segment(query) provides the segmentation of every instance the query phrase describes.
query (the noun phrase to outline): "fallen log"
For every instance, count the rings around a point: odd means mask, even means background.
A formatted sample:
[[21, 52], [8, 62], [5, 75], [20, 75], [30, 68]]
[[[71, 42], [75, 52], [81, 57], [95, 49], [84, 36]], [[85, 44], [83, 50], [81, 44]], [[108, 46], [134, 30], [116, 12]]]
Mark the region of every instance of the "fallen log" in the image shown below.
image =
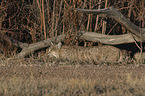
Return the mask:
[[37, 50], [47, 47], [51, 45], [51, 41], [55, 41], [56, 43], [63, 42], [65, 38], [65, 35], [60, 35], [60, 36], [47, 39], [36, 43], [28, 44], [27, 48], [26, 46], [22, 48], [22, 51], [15, 57], [20, 58], [22, 58], [31, 53], [35, 51], [36, 50]]
[[93, 32], [84, 32], [80, 38], [81, 39], [87, 40], [90, 41], [99, 42], [105, 44], [112, 45], [123, 44], [128, 43], [132, 43], [136, 41], [140, 41], [140, 40], [137, 36], [127, 33], [129, 34], [117, 35], [109, 35], [101, 34]]
[[[91, 41], [103, 43], [103, 44], [114, 45], [128, 43], [132, 43], [135, 41], [133, 40], [139, 41], [138, 37], [134, 36], [131, 34], [115, 35], [107, 35], [91, 32], [81, 32], [82, 34], [80, 37], [80, 39]], [[22, 58], [35, 51], [43, 48], [48, 47], [51, 45], [51, 41], [55, 41], [55, 43], [63, 42], [65, 40], [65, 36], [67, 35], [61, 35], [57, 37], [49, 38], [45, 40], [35, 43], [29, 44], [22, 43], [18, 42], [22, 45], [18, 47], [21, 47], [22, 49], [23, 50], [19, 53], [18, 53], [16, 57], [18, 58]], [[17, 42], [13, 43], [16, 45], [15, 43]]]
[[108, 17], [112, 18], [122, 25], [123, 26], [127, 28], [127, 30], [131, 31], [129, 32], [135, 35], [140, 38], [142, 39], [140, 40], [145, 40], [145, 28], [141, 28], [137, 26], [127, 19], [122, 13], [117, 10], [116, 10], [113, 6], [108, 8], [102, 9], [91, 9], [93, 10], [85, 9], [73, 8], [71, 9], [75, 10], [79, 12], [91, 14], [101, 14], [102, 17]]
[[[93, 32], [87, 32], [81, 31], [79, 35], [79, 38], [85, 40], [89, 41], [98, 42], [105, 44], [112, 45], [122, 44], [129, 43], [133, 43], [135, 41], [140, 41], [140, 39], [136, 36], [131, 34], [115, 35], [109, 35], [101, 34]], [[63, 42], [65, 39], [66, 35], [64, 34], [65, 35], [60, 35], [56, 37], [50, 38], [47, 39], [39, 42], [30, 44], [26, 43], [23, 43], [8, 37], [6, 38], [5, 36], [5, 39], [11, 43], [13, 45], [17, 47], [19, 47], [23, 50], [15, 56], [17, 57], [15, 58], [22, 58], [26, 56], [31, 53], [32, 53], [37, 50], [48, 47], [51, 45], [51, 42], [60, 43], [58, 42]]]

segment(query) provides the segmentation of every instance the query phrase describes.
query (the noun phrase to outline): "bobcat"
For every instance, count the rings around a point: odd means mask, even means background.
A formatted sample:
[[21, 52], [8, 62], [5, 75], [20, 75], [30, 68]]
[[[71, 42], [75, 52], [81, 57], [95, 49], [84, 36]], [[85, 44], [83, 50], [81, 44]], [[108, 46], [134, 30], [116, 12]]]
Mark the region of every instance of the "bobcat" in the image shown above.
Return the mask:
[[65, 60], [78, 61], [88, 61], [86, 62], [92, 61], [100, 64], [101, 63], [107, 62], [110, 63], [118, 63], [123, 61], [125, 57], [126, 53], [125, 49], [123, 53], [120, 49], [119, 49], [115, 47], [107, 45], [104, 45], [92, 47], [88, 47], [72, 46], [62, 46], [61, 42], [57, 45], [53, 45], [49, 48], [48, 55], [51, 57], [55, 57], [59, 59]]

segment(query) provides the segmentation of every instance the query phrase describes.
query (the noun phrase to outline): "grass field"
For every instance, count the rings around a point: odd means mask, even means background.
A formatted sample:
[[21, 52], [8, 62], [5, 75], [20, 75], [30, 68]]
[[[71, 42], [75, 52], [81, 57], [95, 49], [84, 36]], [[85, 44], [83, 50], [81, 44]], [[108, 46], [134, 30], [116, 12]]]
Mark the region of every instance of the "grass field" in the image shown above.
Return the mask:
[[28, 59], [24, 58], [26, 59], [6, 60], [1, 60], [0, 65], [0, 96], [145, 96], [145, 66], [143, 65], [138, 66], [138, 67], [133, 64], [127, 65], [91, 65], [87, 64], [83, 65], [77, 64], [71, 64], [68, 62], [52, 62], [36, 59]]

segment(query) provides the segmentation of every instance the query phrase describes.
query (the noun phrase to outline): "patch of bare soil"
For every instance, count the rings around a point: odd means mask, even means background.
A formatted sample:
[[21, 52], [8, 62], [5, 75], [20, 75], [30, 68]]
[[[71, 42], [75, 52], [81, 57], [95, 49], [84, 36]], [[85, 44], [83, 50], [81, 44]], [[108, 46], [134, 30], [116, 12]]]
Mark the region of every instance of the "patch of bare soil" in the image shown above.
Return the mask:
[[128, 65], [120, 65], [122, 66], [114, 65], [81, 65], [63, 64], [60, 65], [56, 64], [51, 64], [51, 62], [43, 63], [41, 61], [33, 60], [18, 60], [12, 61], [10, 60], [6, 62], [1, 62], [0, 67], [0, 85], [1, 83], [0, 94], [1, 96], [4, 95], [37, 95], [41, 96], [48, 95], [61, 95], [59, 96], [66, 95], [88, 95], [92, 96], [99, 95], [118, 95], [122, 96], [123, 94], [125, 96], [129, 95], [144, 96], [145, 94], [145, 66], [143, 65], [138, 66], [138, 67], [132, 64]]

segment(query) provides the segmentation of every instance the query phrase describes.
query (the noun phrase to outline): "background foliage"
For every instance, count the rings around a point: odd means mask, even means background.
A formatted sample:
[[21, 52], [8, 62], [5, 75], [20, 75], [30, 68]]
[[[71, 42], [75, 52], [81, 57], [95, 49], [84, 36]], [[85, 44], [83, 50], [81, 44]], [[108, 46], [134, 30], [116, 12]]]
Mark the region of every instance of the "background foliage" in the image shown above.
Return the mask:
[[1, 1], [0, 10], [0, 14], [1, 12], [0, 19], [0, 42], [1, 48], [0, 46], [0, 51], [5, 53], [7, 54], [12, 51], [16, 51], [18, 49], [13, 46], [7, 41], [5, 36], [8, 36], [16, 40], [27, 43], [33, 43], [62, 34], [68, 34], [65, 44], [72, 45], [74, 44], [77, 45], [79, 44], [79, 41], [74, 38], [75, 33], [76, 34], [80, 31], [91, 31], [104, 34], [113, 35], [123, 34], [127, 33], [127, 32], [126, 28], [125, 28], [111, 18], [102, 18], [98, 16], [100, 15], [87, 14], [79, 13], [74, 10], [70, 9], [72, 8], [91, 9], [100, 9], [107, 8], [111, 6], [113, 6], [116, 8], [124, 15], [133, 23], [137, 25], [137, 26], [144, 27], [144, 22], [145, 18], [144, 14], [145, 10], [144, 6], [145, 6], [144, 0], [112, 0], [114, 1], [108, 0], [3, 0]]

